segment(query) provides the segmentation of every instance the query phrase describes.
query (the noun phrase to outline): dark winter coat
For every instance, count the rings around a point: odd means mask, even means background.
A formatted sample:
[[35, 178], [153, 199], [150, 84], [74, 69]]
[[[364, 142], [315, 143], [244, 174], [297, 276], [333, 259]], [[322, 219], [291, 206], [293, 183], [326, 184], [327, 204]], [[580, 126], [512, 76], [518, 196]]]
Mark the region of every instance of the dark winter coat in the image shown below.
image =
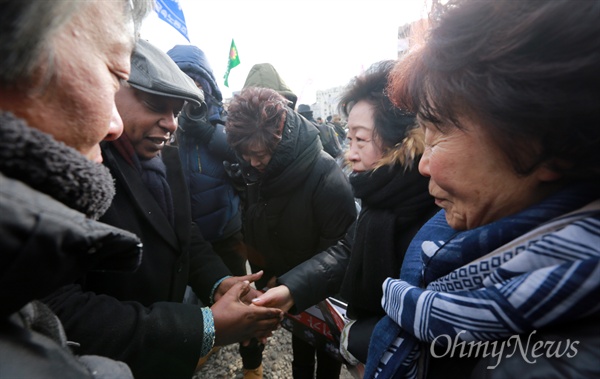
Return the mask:
[[320, 133], [321, 141], [323, 145], [323, 150], [334, 158], [338, 158], [342, 153], [342, 148], [340, 144], [334, 129], [332, 125], [327, 123], [319, 124], [316, 121], [315, 123]]
[[343, 150], [345, 146], [347, 143], [347, 139], [346, 141], [347, 136], [347, 132], [344, 126], [339, 122], [331, 122], [330, 124], [333, 126], [334, 130], [339, 142], [339, 143]]
[[[390, 167], [385, 166], [373, 171], [351, 175], [350, 179], [356, 197], [361, 200], [361, 211], [358, 218], [341, 241], [293, 270], [281, 276], [277, 281], [289, 288], [295, 303], [294, 312], [302, 310], [340, 292], [342, 297], [348, 304], [347, 313], [350, 318], [360, 321], [351, 329], [353, 333], [360, 329], [359, 322], [364, 324], [364, 333], [355, 333], [360, 340], [357, 344], [365, 347], [361, 354], [352, 351], [356, 357], [366, 360], [366, 348], [369, 342], [370, 332], [378, 319], [385, 315], [380, 304], [382, 296], [381, 285], [386, 278], [398, 276], [406, 249], [413, 237], [422, 225], [439, 210], [428, 192], [428, 179], [420, 175], [416, 169], [405, 172], [401, 166]], [[350, 343], [354, 340], [351, 332]]]
[[[100, 357], [75, 357], [66, 345], [67, 340], [60, 321], [45, 305], [35, 301], [80, 278], [90, 269], [131, 272], [138, 266], [141, 256], [138, 238], [130, 233], [93, 220], [107, 209], [114, 194], [114, 187], [109, 173], [103, 166], [88, 160], [75, 150], [56, 141], [50, 136], [30, 127], [9, 113], [0, 112], [0, 365], [0, 378], [90, 378], [131, 377], [131, 372], [124, 364]], [[68, 336], [70, 341], [78, 342], [73, 336]]]
[[[213, 126], [209, 124], [204, 120], [196, 120], [180, 115], [177, 136], [179, 151], [185, 177], [189, 187], [192, 215], [192, 220], [198, 225], [204, 238], [212, 242], [219, 241], [241, 231], [241, 218], [240, 199], [232, 183], [223, 166], [223, 161], [234, 162], [235, 156], [227, 144], [223, 123], [218, 123]], [[207, 140], [195, 132], [203, 124], [207, 127], [213, 129], [212, 133]]]
[[249, 260], [256, 269], [260, 268], [265, 270], [264, 279], [280, 275], [341, 239], [349, 226], [356, 219], [356, 210], [353, 195], [347, 178], [333, 159], [322, 151], [317, 129], [314, 125], [293, 111], [288, 109], [282, 140], [277, 146], [263, 175], [259, 176], [255, 170], [247, 164], [242, 164], [242, 173], [247, 182], [247, 206], [244, 219], [244, 234], [248, 249]]
[[197, 224], [206, 240], [213, 242], [229, 237], [241, 230], [241, 220], [240, 199], [223, 166], [223, 161], [232, 161], [236, 158], [226, 142], [223, 117], [222, 95], [204, 52], [195, 46], [189, 45], [178, 45], [167, 52], [181, 70], [202, 84], [208, 108], [208, 114], [193, 115], [183, 111], [178, 120], [177, 140], [185, 178], [188, 183], [192, 210], [192, 220]]
[[182, 301], [187, 283], [191, 286], [203, 302], [207, 303], [210, 292], [216, 281], [229, 274], [228, 270], [191, 222], [189, 199], [176, 148], [166, 146], [161, 155], [167, 169], [167, 180], [172, 191], [175, 215], [174, 228], [144, 183], [138, 171], [117, 152], [113, 143], [103, 145], [104, 164], [108, 167], [116, 182], [116, 195], [111, 206], [102, 218], [104, 222], [126, 229], [138, 235], [144, 244], [142, 264], [134, 274], [124, 275], [108, 273], [95, 273], [88, 275], [82, 283], [84, 293], [79, 287], [71, 286], [54, 295], [49, 303], [62, 320], [68, 333], [82, 343], [79, 350], [114, 357], [129, 363], [136, 378], [188, 378], [192, 376], [202, 345], [203, 331], [201, 307], [177, 303]]
[[340, 157], [342, 153], [342, 148], [337, 137], [333, 124], [325, 123], [319, 123], [315, 120], [313, 116], [313, 112], [308, 105], [302, 104], [298, 108], [298, 113], [314, 124], [318, 130], [323, 150], [334, 158]]

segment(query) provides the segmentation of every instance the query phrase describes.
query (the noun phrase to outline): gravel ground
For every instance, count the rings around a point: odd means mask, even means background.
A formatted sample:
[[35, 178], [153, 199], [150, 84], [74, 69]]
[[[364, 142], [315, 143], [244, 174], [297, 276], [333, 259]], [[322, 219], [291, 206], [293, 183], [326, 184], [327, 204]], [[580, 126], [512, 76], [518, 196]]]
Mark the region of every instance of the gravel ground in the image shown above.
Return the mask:
[[[292, 371], [291, 367], [292, 361], [291, 333], [285, 329], [279, 328], [268, 341], [263, 354], [263, 379], [292, 379]], [[243, 378], [241, 357], [240, 357], [237, 344], [222, 347], [218, 352], [214, 353], [200, 370], [194, 375], [193, 379], [202, 379], [206, 378], [215, 379], [239, 379]], [[354, 378], [343, 365], [340, 379], [352, 379]]]

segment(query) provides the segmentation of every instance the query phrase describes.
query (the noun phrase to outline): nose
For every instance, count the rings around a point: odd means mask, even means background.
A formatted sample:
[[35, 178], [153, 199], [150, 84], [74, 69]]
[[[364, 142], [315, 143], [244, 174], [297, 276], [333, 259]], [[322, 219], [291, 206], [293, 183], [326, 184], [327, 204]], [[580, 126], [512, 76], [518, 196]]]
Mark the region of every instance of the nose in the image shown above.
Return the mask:
[[107, 134], [104, 139], [105, 140], [110, 141], [115, 140], [120, 137], [123, 131], [123, 123], [120, 115], [117, 109], [116, 104], [113, 104], [111, 119], [109, 124], [109, 128]]
[[358, 149], [356, 148], [352, 142], [351, 142], [346, 153], [346, 159], [351, 162], [358, 162], [360, 159], [360, 157], [358, 153]]
[[250, 163], [252, 167], [256, 167], [260, 166], [261, 162], [257, 158], [251, 157], [250, 158]]
[[429, 166], [429, 150], [426, 148], [420, 160], [418, 167], [420, 174], [426, 177], [430, 177]]
[[166, 114], [160, 119], [159, 124], [160, 127], [166, 130], [172, 134], [176, 131], [177, 127], [177, 119], [173, 113], [169, 113], [167, 114]]

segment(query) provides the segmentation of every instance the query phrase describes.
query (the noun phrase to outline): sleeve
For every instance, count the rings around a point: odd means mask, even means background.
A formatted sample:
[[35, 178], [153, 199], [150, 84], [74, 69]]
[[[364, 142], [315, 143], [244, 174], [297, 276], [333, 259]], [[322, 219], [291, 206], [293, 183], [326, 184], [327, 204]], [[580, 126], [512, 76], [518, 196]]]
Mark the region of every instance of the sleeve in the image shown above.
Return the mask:
[[104, 356], [125, 362], [129, 365], [135, 377], [154, 377], [187, 378], [192, 376], [202, 349], [204, 334], [203, 316], [201, 307], [177, 303], [161, 302], [145, 307], [136, 302], [122, 302], [112, 297], [82, 291], [81, 286], [77, 284], [71, 284], [60, 289], [43, 300], [57, 314], [64, 326], [69, 340], [79, 344], [76, 353], [82, 355], [87, 354]]
[[346, 338], [341, 341], [340, 352], [344, 351], [348, 356], [347, 360], [355, 365], [359, 362], [353, 362], [353, 359], [348, 359], [353, 357], [361, 363], [366, 364], [368, 353], [369, 342], [374, 329], [379, 319], [375, 317], [366, 318], [358, 320], [354, 320], [347, 324], [342, 334]]
[[202, 307], [203, 323], [203, 340], [202, 349], [200, 354], [201, 358], [207, 356], [213, 347], [215, 340], [215, 330], [214, 319], [212, 311], [209, 307]]
[[329, 296], [333, 296], [338, 292], [344, 277], [349, 260], [354, 232], [355, 223], [353, 223], [346, 234], [346, 236], [333, 246], [295, 267], [277, 279], [278, 283], [288, 287], [294, 301], [294, 306], [290, 309], [290, 313], [298, 313], [323, 300]]
[[211, 294], [216, 283], [225, 277], [232, 275], [230, 271], [219, 256], [213, 249], [211, 244], [203, 238], [199, 229], [195, 223], [192, 223], [191, 233], [190, 254], [190, 275], [189, 284], [200, 299], [205, 304], [210, 304]]
[[357, 218], [356, 207], [351, 186], [348, 179], [336, 163], [332, 160], [328, 159], [330, 165], [325, 173], [322, 175], [321, 180], [316, 187], [312, 205], [316, 223], [320, 232], [319, 250], [323, 250], [337, 243], [345, 234], [348, 228]]

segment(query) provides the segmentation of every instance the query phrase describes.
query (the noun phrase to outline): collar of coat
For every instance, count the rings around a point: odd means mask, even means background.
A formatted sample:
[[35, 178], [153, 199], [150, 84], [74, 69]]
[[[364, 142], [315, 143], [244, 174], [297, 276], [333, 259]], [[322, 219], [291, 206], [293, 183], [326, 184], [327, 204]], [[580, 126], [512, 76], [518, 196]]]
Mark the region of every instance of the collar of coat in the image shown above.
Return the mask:
[[27, 125], [24, 121], [7, 112], [0, 112], [0, 171], [6, 176], [20, 181], [39, 191], [48, 195], [69, 207], [85, 214], [91, 218], [96, 219], [102, 215], [109, 207], [115, 192], [113, 181], [108, 169], [102, 165], [89, 160], [74, 149], [56, 140], [51, 136]]
[[260, 184], [261, 193], [270, 196], [283, 193], [295, 188], [306, 179], [321, 153], [322, 147], [319, 137], [319, 133], [316, 127], [292, 110], [288, 109], [282, 137], [273, 154], [264, 174], [259, 177], [253, 174], [254, 169], [248, 164], [243, 162], [243, 171], [246, 178], [257, 177]]

